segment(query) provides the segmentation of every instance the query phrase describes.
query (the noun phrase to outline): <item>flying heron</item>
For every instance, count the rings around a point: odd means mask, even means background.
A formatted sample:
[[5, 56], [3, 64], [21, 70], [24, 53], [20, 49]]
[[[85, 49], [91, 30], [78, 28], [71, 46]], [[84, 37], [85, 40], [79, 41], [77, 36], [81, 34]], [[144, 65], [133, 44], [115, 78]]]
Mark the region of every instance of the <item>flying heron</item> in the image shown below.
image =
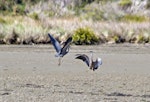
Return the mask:
[[99, 66], [102, 65], [102, 61], [101, 58], [97, 58], [96, 61], [93, 61], [93, 51], [90, 51], [91, 54], [90, 59], [87, 55], [83, 54], [76, 54], [76, 58], [74, 59], [79, 59], [83, 61], [87, 64], [88, 68], [89, 66], [91, 70], [96, 71], [94, 70], [98, 69]]
[[66, 41], [65, 43], [64, 41], [62, 48], [61, 45], [52, 35], [48, 33], [48, 35], [50, 38], [51, 42], [53, 45], [57, 53], [55, 56], [55, 57], [59, 57], [59, 61], [58, 65], [62, 64], [61, 63], [61, 58], [69, 52], [70, 45], [72, 41], [72, 37], [69, 37]]

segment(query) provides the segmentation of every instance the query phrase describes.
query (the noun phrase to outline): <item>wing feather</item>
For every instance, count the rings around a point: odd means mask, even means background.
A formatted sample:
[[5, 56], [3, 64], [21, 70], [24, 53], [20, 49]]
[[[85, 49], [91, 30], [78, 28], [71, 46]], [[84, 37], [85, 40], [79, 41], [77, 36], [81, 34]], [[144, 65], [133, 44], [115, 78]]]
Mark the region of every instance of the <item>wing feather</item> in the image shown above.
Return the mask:
[[61, 47], [59, 43], [53, 36], [48, 33], [48, 35], [50, 38], [50, 40], [54, 47], [57, 53], [59, 53], [61, 51]]
[[90, 61], [88, 56], [84, 54], [77, 54], [76, 57], [77, 55], [76, 59], [79, 59], [83, 61], [89, 66], [90, 65]]
[[72, 37], [69, 37], [66, 41], [63, 47], [61, 52], [65, 52], [69, 47], [72, 41]]

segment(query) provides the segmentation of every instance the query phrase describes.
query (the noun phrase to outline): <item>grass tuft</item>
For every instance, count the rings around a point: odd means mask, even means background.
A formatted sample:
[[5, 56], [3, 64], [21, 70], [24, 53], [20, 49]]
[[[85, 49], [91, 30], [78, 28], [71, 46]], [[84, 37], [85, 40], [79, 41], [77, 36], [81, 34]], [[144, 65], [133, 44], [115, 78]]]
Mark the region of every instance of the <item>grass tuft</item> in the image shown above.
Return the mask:
[[124, 8], [128, 7], [132, 5], [132, 1], [130, 0], [121, 0], [119, 3], [120, 6]]
[[6, 23], [6, 22], [1, 16], [0, 19], [0, 23]]
[[121, 20], [122, 21], [136, 22], [142, 22], [149, 21], [149, 19], [148, 18], [144, 16], [134, 15], [126, 15], [122, 17]]
[[37, 13], [35, 12], [29, 15], [32, 19], [37, 20], [39, 20], [39, 17]]

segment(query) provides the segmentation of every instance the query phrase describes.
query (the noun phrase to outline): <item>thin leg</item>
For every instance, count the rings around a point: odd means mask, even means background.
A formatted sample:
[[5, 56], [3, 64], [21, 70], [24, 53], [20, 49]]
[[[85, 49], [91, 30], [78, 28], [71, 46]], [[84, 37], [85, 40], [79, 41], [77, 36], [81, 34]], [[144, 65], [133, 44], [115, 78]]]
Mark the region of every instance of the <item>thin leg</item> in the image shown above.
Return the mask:
[[92, 71], [93, 69], [94, 65], [93, 67], [93, 63], [92, 61], [90, 68]]
[[62, 65], [61, 64], [61, 59], [63, 58], [59, 57], [59, 61], [58, 66]]

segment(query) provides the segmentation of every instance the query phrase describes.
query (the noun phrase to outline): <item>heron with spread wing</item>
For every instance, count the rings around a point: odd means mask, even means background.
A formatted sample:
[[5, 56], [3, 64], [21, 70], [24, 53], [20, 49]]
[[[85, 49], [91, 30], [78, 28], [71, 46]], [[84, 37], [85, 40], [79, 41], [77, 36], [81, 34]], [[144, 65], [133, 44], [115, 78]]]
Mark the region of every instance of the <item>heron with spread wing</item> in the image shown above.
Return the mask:
[[91, 70], [96, 71], [94, 70], [98, 69], [99, 66], [102, 65], [102, 61], [101, 58], [97, 58], [96, 61], [93, 61], [93, 52], [91, 51], [90, 50], [91, 54], [90, 59], [87, 55], [83, 54], [76, 54], [76, 58], [74, 59], [79, 59], [83, 61], [87, 64], [88, 68], [89, 66]]
[[61, 46], [61, 45], [52, 35], [48, 33], [48, 35], [50, 38], [50, 40], [55, 49], [57, 53], [55, 56], [55, 57], [59, 57], [59, 61], [58, 65], [62, 64], [61, 63], [61, 58], [69, 52], [70, 45], [72, 41], [72, 37], [69, 37], [66, 41], [66, 43], [65, 41], [62, 47]]

